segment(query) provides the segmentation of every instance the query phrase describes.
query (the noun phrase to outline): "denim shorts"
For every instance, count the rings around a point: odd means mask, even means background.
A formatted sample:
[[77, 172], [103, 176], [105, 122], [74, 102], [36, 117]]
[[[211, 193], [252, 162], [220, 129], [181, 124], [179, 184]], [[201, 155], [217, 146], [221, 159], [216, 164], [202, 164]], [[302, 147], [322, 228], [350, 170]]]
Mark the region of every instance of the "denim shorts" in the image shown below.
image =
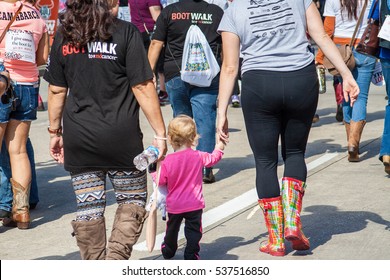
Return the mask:
[[15, 105], [15, 110], [13, 111], [12, 101], [6, 104], [2, 104], [0, 101], [0, 123], [6, 123], [10, 121], [8, 120], [29, 121], [36, 120], [37, 118], [38, 96], [39, 90], [39, 83], [31, 85], [24, 85], [13, 83], [15, 97], [17, 98]]

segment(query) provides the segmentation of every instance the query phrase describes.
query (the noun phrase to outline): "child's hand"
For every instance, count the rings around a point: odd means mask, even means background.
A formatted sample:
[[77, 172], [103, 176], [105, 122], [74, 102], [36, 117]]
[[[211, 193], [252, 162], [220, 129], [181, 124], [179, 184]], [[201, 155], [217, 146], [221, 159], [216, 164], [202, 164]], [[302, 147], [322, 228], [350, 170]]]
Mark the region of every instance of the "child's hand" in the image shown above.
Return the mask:
[[224, 150], [225, 146], [225, 144], [222, 140], [221, 142], [221, 139], [217, 138], [217, 142], [215, 148], [220, 150]]

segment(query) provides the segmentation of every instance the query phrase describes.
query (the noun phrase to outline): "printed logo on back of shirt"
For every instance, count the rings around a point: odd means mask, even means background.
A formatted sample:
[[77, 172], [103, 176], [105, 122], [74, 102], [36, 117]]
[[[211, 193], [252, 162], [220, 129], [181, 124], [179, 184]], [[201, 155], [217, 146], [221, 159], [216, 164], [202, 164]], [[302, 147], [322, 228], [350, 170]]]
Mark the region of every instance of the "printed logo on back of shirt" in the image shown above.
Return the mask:
[[292, 8], [286, 0], [250, 0], [250, 5], [248, 8], [250, 16], [249, 21], [253, 28], [253, 33], [259, 38], [266, 38], [270, 39], [277, 36], [285, 36], [287, 32], [291, 32], [295, 30], [295, 23]]
[[189, 20], [194, 24], [198, 23], [207, 24], [212, 24], [212, 14], [204, 13], [199, 13], [181, 12], [171, 13], [171, 19], [175, 21], [180, 20]]
[[118, 57], [116, 51], [117, 44], [115, 43], [99, 42], [91, 42], [87, 44], [86, 48], [84, 47], [80, 48], [75, 46], [72, 46], [69, 44], [62, 46], [62, 52], [63, 56], [65, 56], [75, 54], [83, 54], [88, 53], [88, 58], [91, 59], [117, 60]]

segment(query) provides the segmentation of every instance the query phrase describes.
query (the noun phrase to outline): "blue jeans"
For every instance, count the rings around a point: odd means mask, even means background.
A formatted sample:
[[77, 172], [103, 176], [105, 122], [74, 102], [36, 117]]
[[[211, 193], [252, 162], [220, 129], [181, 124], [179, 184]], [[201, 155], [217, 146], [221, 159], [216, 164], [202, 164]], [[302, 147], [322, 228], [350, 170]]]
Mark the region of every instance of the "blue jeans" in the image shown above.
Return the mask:
[[196, 150], [207, 152], [211, 152], [214, 150], [216, 141], [216, 103], [219, 85], [219, 74], [213, 80], [210, 87], [199, 87], [193, 86], [181, 80], [179, 76], [173, 78], [165, 83], [166, 88], [173, 111], [173, 116], [175, 117], [181, 114], [184, 114], [193, 118], [196, 124], [198, 134], [200, 135], [199, 143]]
[[39, 92], [39, 81], [33, 85], [21, 85], [16, 83], [18, 82], [13, 82], [14, 93], [16, 98], [19, 98], [15, 102], [16, 107], [12, 111], [12, 101], [6, 104], [2, 104], [0, 101], [0, 123], [7, 123], [11, 119], [22, 121], [32, 121], [37, 119], [38, 96]]
[[[385, 155], [390, 155], [390, 98], [389, 98], [385, 110], [384, 128], [382, 138], [379, 157], [381, 161], [384, 154]], [[381, 59], [382, 69], [386, 86], [386, 90], [387, 96], [390, 97], [390, 59]]]
[[367, 103], [370, 84], [375, 65], [376, 59], [372, 57], [359, 53], [353, 50], [353, 54], [356, 62], [356, 66], [352, 73], [359, 87], [360, 91], [357, 99], [352, 107], [350, 106], [350, 102], [343, 102], [343, 107], [344, 121], [349, 124], [352, 119], [355, 122], [366, 120]]
[[[0, 164], [1, 162], [0, 171], [0, 209], [7, 211], [11, 211], [12, 207], [13, 195], [10, 181], [11, 175], [11, 170], [9, 156], [5, 145], [3, 141], [0, 157]], [[30, 195], [29, 202], [30, 204], [39, 202], [38, 190], [36, 174], [35, 167], [34, 152], [32, 144], [28, 137], [26, 146], [27, 152], [30, 162], [32, 177]]]

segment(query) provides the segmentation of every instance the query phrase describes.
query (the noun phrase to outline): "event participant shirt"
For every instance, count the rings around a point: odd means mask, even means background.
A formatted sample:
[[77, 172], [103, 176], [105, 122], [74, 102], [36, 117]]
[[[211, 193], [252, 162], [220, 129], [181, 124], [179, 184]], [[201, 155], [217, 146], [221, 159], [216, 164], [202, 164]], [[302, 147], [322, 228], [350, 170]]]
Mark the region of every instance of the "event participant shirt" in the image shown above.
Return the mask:
[[[324, 16], [335, 17], [335, 26], [334, 37], [343, 38], [352, 38], [357, 22], [356, 18], [348, 19], [348, 14], [346, 10], [341, 10], [340, 0], [326, 0], [324, 11]], [[373, 0], [368, 0], [367, 7], [364, 13], [362, 21], [359, 27], [358, 26], [358, 31], [355, 38], [361, 38], [363, 34], [364, 30], [367, 25], [367, 20], [370, 8]], [[358, 18], [362, 10], [364, 1], [357, 1], [358, 5], [357, 10], [357, 16]]]
[[311, 0], [300, 0], [290, 1], [286, 0], [274, 1], [263, 1], [253, 0], [251, 1], [233, 1], [229, 8], [225, 12], [218, 30], [230, 32], [239, 36], [241, 44], [241, 50], [243, 57], [242, 73], [251, 70], [292, 71], [301, 69], [313, 62], [314, 56], [309, 49], [309, 42], [306, 36], [307, 25], [305, 13], [307, 9], [312, 2]]
[[[43, 35], [47, 30], [46, 24], [37, 9], [28, 3], [24, 2], [21, 11], [14, 21], [0, 44], [0, 56], [4, 61], [4, 65], [7, 70], [9, 70], [11, 78], [16, 81], [26, 83], [35, 83], [38, 79], [38, 70], [36, 62], [36, 52], [38, 48], [38, 45]], [[0, 1], [0, 34], [2, 34], [4, 30], [20, 6], [20, 2], [11, 3]]]
[[223, 14], [223, 10], [215, 4], [209, 4], [205, 1], [197, 2], [193, 0], [189, 0], [171, 4], [164, 8], [156, 22], [156, 28], [152, 38], [166, 43], [165, 53], [164, 70], [166, 81], [168, 81], [174, 77], [180, 75], [180, 68], [182, 61], [183, 49], [187, 31], [192, 24], [197, 24], [204, 34], [213, 52], [218, 58], [221, 51], [221, 37], [216, 31]]
[[65, 169], [71, 172], [98, 169], [125, 170], [134, 167], [133, 158], [143, 150], [142, 137], [139, 122], [139, 105], [130, 87], [137, 85], [153, 78], [153, 74], [147, 59], [140, 33], [133, 24], [116, 19], [112, 39], [106, 42], [90, 42], [87, 46], [80, 48], [69, 45], [64, 39], [61, 32], [57, 31], [50, 55], [47, 69], [43, 78], [52, 85], [69, 88], [69, 92], [64, 109], [63, 117]]

